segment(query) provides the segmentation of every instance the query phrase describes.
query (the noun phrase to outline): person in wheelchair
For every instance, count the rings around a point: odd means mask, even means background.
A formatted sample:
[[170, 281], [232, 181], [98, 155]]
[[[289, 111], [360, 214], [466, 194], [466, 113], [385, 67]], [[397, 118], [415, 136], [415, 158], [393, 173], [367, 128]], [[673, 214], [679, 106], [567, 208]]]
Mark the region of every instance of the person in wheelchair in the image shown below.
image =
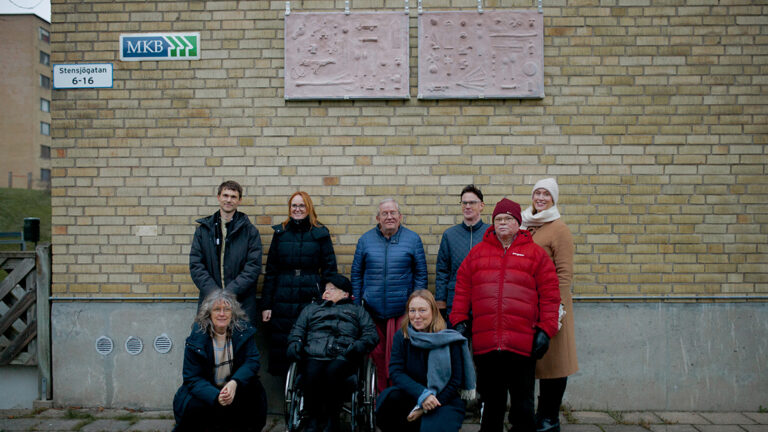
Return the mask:
[[266, 423], [267, 404], [265, 391], [259, 379], [260, 357], [255, 338], [256, 330], [248, 323], [246, 314], [231, 292], [219, 289], [206, 297], [201, 304], [190, 335], [186, 340], [183, 368], [183, 383], [175, 395], [173, 405], [176, 422], [175, 432], [188, 431], [261, 431]]
[[352, 390], [343, 384], [350, 377], [355, 375], [364, 358], [378, 343], [378, 336], [372, 319], [362, 306], [354, 304], [351, 298], [352, 286], [349, 280], [342, 275], [334, 273], [323, 279], [324, 291], [320, 301], [307, 305], [300, 314], [288, 337], [287, 359], [298, 362], [301, 371], [305, 413], [307, 417], [306, 432], [325, 431], [335, 432], [339, 430], [339, 414], [344, 401]]
[[457, 432], [461, 428], [465, 414], [465, 399], [473, 399], [475, 395], [475, 373], [467, 340], [455, 330], [447, 329], [432, 293], [427, 290], [417, 290], [412, 293], [406, 304], [406, 313], [408, 317], [393, 338], [389, 372], [393, 385], [382, 392], [378, 399], [376, 417], [379, 428], [385, 432], [435, 432]]

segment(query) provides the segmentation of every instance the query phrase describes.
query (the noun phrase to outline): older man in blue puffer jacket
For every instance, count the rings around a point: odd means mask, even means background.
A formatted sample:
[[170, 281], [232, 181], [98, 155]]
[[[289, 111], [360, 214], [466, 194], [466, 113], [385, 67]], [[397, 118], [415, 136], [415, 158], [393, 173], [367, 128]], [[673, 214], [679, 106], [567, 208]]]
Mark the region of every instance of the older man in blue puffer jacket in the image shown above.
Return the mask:
[[427, 268], [423, 245], [419, 235], [401, 225], [403, 217], [398, 204], [394, 199], [384, 199], [379, 205], [376, 219], [378, 223], [376, 227], [363, 234], [358, 241], [352, 266], [351, 277], [353, 288], [354, 301], [358, 304], [362, 302], [372, 317], [376, 325], [380, 342], [371, 354], [377, 369], [378, 386], [380, 391], [388, 386], [388, 366], [392, 338], [405, 311], [405, 305], [410, 294], [415, 290], [427, 288]]

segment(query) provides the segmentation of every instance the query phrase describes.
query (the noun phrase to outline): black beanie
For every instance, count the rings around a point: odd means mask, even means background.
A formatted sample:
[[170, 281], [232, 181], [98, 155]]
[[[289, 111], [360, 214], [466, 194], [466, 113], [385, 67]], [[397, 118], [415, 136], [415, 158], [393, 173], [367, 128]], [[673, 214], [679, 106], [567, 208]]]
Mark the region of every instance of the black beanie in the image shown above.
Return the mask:
[[327, 276], [322, 280], [322, 290], [324, 290], [327, 283], [331, 283], [337, 288], [350, 294], [352, 294], [352, 287], [351, 283], [349, 279], [342, 275], [337, 273], [332, 274]]

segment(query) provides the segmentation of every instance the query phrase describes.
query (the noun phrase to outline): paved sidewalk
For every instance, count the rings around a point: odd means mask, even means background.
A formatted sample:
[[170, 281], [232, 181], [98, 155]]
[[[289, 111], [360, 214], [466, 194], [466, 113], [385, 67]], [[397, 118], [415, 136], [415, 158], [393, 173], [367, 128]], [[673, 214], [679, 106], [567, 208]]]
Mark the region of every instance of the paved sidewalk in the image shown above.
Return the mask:
[[[664, 411], [618, 412], [574, 411], [561, 415], [562, 432], [768, 432], [768, 412], [670, 412]], [[39, 412], [30, 410], [0, 410], [0, 432], [11, 431], [57, 431], [112, 432], [132, 431], [161, 432], [172, 431], [174, 424], [172, 411], [158, 411], [138, 412], [125, 410], [103, 409], [48, 409]], [[282, 417], [271, 415], [263, 432], [281, 432], [285, 430]], [[480, 426], [470, 419], [462, 428], [462, 432], [477, 432]]]

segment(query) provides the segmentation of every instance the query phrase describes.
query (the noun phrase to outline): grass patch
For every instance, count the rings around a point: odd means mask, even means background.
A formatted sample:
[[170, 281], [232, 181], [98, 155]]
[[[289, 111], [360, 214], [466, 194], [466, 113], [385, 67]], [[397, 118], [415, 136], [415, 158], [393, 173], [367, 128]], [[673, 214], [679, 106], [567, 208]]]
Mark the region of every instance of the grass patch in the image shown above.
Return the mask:
[[138, 422], [141, 419], [136, 414], [130, 413], [129, 414], [125, 414], [115, 417], [114, 420], [124, 421], [129, 422], [130, 427], [131, 426]]
[[[0, 188], [0, 232], [23, 232], [24, 217], [35, 217], [40, 219], [40, 242], [51, 242], [51, 196], [48, 190], [35, 190]], [[0, 245], [0, 250], [19, 250], [19, 245]], [[27, 242], [27, 250], [34, 250], [34, 243]]]
[[562, 405], [561, 409], [565, 418], [569, 424], [574, 424], [579, 423], [578, 419], [573, 415], [571, 408], [569, 405]]
[[67, 409], [67, 410], [63, 418], [68, 419], [77, 419], [88, 420], [92, 421], [96, 419], [92, 414], [85, 412], [71, 409]]

